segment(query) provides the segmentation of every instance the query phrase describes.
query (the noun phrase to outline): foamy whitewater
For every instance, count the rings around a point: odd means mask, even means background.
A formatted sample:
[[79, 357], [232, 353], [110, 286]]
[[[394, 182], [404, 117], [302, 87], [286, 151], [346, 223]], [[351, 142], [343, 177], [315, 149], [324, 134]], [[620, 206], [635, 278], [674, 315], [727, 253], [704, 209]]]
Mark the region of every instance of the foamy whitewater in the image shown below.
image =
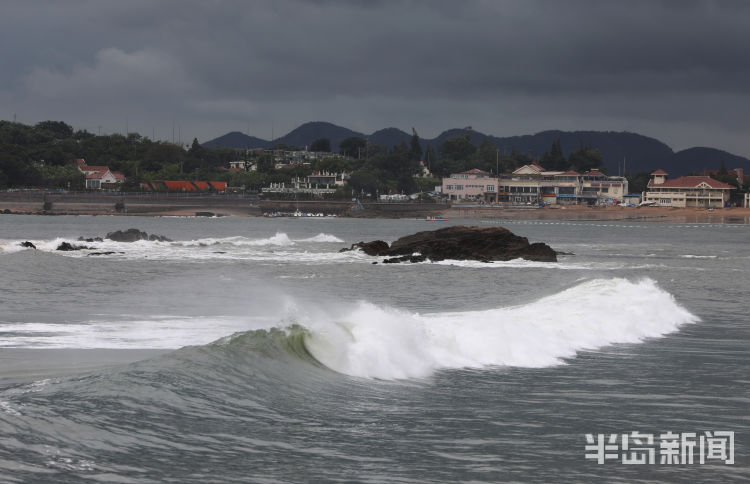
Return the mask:
[[[434, 230], [434, 224], [416, 220], [296, 219], [197, 218], [35, 217], [0, 215], [0, 270], [4, 276], [0, 306], [0, 482], [457, 482], [529, 482], [750, 480], [747, 464], [748, 345], [750, 341], [743, 285], [750, 263], [744, 248], [750, 234], [748, 226], [640, 223], [542, 223], [499, 221], [449, 221], [457, 224], [502, 225], [532, 241], [544, 241], [561, 253], [558, 263], [446, 261], [391, 265], [357, 251], [339, 251], [359, 241], [396, 239], [419, 230]], [[736, 465], [648, 466], [599, 465], [584, 457], [585, 433], [698, 432], [713, 430], [736, 431]], [[169, 237], [172, 242], [82, 242], [136, 224], [140, 230]], [[55, 250], [63, 241], [86, 248], [68, 252]], [[21, 247], [26, 240], [38, 248]]]

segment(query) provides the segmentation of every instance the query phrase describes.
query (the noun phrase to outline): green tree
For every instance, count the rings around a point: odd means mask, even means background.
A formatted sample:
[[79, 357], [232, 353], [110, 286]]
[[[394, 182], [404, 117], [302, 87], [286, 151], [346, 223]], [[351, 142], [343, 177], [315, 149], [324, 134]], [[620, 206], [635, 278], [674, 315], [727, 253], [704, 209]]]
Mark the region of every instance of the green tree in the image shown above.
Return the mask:
[[571, 152], [568, 158], [568, 165], [571, 169], [582, 173], [585, 172], [596, 169], [603, 170], [603, 159], [599, 151], [586, 146], [585, 147], [582, 141], [579, 149], [573, 152]]
[[73, 128], [69, 125], [61, 121], [43, 121], [35, 125], [34, 129], [40, 131], [45, 131], [51, 134], [56, 139], [64, 139], [73, 137]]
[[650, 179], [650, 171], [641, 171], [635, 174], [626, 175], [628, 182], [628, 188], [631, 193], [641, 193], [645, 191], [648, 183]]
[[374, 197], [378, 192], [381, 187], [380, 180], [376, 172], [364, 169], [353, 173], [350, 177], [349, 184], [357, 195], [359, 195], [363, 193], [368, 194]]
[[562, 171], [567, 170], [567, 163], [561, 147], [560, 139], [558, 137], [553, 143], [550, 151], [543, 154], [540, 160], [540, 165], [547, 170]]
[[313, 152], [331, 152], [331, 146], [329, 138], [321, 138], [315, 140], [310, 146], [309, 150]]
[[365, 156], [365, 150], [367, 143], [366, 138], [357, 137], [350, 137], [343, 140], [339, 145], [340, 153], [346, 156], [358, 159]]
[[413, 161], [421, 161], [423, 152], [416, 130], [412, 127], [412, 133], [413, 131], [412, 137], [410, 142], [410, 146], [409, 159]]

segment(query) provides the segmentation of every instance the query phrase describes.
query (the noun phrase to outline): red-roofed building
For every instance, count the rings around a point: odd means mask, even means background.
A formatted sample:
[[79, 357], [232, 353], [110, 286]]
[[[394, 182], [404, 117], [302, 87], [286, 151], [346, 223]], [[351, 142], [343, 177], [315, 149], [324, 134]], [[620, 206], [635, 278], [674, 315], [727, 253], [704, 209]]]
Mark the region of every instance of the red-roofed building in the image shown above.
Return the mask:
[[84, 159], [76, 159], [75, 162], [78, 168], [85, 176], [86, 188], [95, 190], [108, 189], [118, 189], [126, 178], [122, 173], [110, 171], [107, 166], [91, 166], [86, 164]]
[[684, 176], [671, 180], [667, 179], [667, 173], [662, 170], [657, 170], [651, 174], [651, 178], [643, 195], [643, 201], [654, 203], [661, 206], [711, 208], [720, 208], [726, 206], [730, 198], [730, 193], [735, 187], [706, 176]]

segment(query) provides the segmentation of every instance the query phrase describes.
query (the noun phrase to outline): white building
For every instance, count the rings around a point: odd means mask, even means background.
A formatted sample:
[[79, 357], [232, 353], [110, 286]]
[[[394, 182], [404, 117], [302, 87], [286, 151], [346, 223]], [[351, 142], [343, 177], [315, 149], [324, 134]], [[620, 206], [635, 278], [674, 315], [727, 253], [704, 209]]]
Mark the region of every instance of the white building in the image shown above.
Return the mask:
[[535, 205], [540, 203], [561, 204], [614, 204], [622, 201], [628, 190], [627, 178], [621, 177], [610, 177], [596, 170], [585, 173], [578, 173], [574, 171], [547, 171], [537, 163], [523, 166], [509, 174], [502, 174], [498, 177], [490, 177], [489, 173], [477, 169], [451, 175], [443, 180], [443, 190], [451, 200], [473, 200], [491, 204]]
[[490, 173], [477, 169], [473, 169], [464, 172], [451, 174], [449, 178], [443, 178], [442, 188], [442, 192], [450, 200], [458, 201], [461, 200], [473, 200], [477, 201], [483, 199], [485, 191], [494, 191], [496, 186], [496, 179], [490, 178]]
[[668, 174], [661, 169], [651, 173], [651, 178], [643, 195], [643, 202], [651, 202], [661, 206], [711, 208], [722, 208], [729, 202], [731, 192], [735, 187], [706, 176], [684, 176], [671, 180], [667, 180]]
[[107, 166], [90, 166], [86, 164], [84, 159], [76, 159], [76, 164], [78, 168], [85, 176], [85, 185], [86, 189], [100, 190], [103, 189], [119, 189], [119, 187], [126, 179], [122, 173], [110, 171]]

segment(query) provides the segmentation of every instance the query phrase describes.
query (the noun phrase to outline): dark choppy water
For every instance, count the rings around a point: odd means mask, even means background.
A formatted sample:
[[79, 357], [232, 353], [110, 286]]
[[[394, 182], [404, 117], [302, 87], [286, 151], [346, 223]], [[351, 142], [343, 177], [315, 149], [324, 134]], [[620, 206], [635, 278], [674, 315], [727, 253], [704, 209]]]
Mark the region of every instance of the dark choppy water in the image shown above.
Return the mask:
[[[747, 452], [750, 426], [748, 284], [750, 226], [640, 223], [499, 222], [516, 233], [568, 253], [556, 264], [522, 262], [376, 265], [365, 255], [337, 250], [359, 240], [392, 239], [437, 225], [416, 220], [208, 219], [0, 216], [0, 482], [299, 482], [322, 481], [417, 482], [750, 481]], [[600, 465], [585, 456], [586, 435], [636, 432], [651, 433], [735, 431], [735, 464], [712, 458], [703, 465], [625, 465], [615, 458]], [[131, 227], [172, 237], [173, 243], [91, 243], [93, 250], [67, 253], [53, 250], [61, 242]], [[32, 241], [40, 250], [20, 249], [23, 240]], [[455, 221], [488, 225], [496, 222]]]

